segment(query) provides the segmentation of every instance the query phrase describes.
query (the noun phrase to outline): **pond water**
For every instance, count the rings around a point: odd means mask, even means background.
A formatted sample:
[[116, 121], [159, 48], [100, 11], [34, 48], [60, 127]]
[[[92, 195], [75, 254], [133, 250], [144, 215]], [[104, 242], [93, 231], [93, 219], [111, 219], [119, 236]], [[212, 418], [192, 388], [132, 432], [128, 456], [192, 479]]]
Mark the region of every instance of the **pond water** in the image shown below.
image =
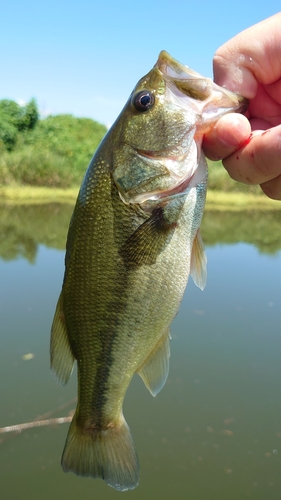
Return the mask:
[[[156, 398], [151, 397], [138, 375], [134, 377], [125, 399], [124, 412], [133, 434], [141, 465], [141, 480], [137, 490], [120, 493], [106, 486], [102, 480], [83, 479], [71, 474], [64, 474], [60, 466], [60, 459], [67, 431], [68, 424], [34, 428], [18, 434], [0, 434], [0, 495], [3, 500], [113, 499], [122, 496], [134, 499], [242, 500], [246, 499], [281, 500], [281, 247], [280, 214], [220, 214], [206, 212], [202, 228], [208, 259], [208, 283], [203, 293], [189, 282], [180, 310], [172, 325], [170, 374], [165, 387]], [[0, 343], [0, 427], [32, 421], [36, 418], [53, 418], [68, 415], [75, 405], [76, 389], [76, 372], [65, 389], [57, 385], [49, 370], [49, 330], [62, 281], [64, 266], [64, 240], [72, 207], [57, 204], [48, 206], [1, 207], [0, 272]]]

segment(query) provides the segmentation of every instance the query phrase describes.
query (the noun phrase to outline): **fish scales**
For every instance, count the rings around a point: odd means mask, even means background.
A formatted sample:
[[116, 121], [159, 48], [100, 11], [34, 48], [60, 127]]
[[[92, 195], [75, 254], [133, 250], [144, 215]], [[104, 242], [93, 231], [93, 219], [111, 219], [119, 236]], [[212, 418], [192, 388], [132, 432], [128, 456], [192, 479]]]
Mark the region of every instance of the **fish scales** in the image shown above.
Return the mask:
[[133, 489], [139, 482], [139, 464], [130, 430], [123, 416], [122, 407], [126, 391], [134, 374], [139, 373], [150, 392], [155, 395], [162, 389], [168, 375], [170, 350], [169, 345], [169, 327], [178, 310], [190, 273], [198, 286], [204, 288], [206, 277], [206, 260], [199, 230], [205, 202], [207, 182], [207, 165], [200, 148], [203, 134], [224, 113], [242, 108], [245, 104], [243, 98], [221, 88], [176, 61], [163, 51], [155, 66], [136, 86], [122, 112], [98, 148], [88, 168], [80, 190], [68, 232], [64, 280], [52, 327], [51, 344], [51, 367], [63, 385], [68, 382], [75, 359], [78, 367], [78, 403], [68, 434], [62, 458], [63, 469], [83, 476], [100, 477], [117, 490]]
[[[189, 222], [178, 220], [179, 227], [182, 223], [186, 231], [186, 243], [181, 236], [174, 235], [172, 247], [166, 248], [154, 264], [139, 266], [126, 266], [126, 261], [119, 256], [119, 252], [125, 242], [147, 218], [130, 212], [127, 206], [121, 201], [116, 188], [108, 176], [108, 185], [104, 190], [95, 179], [97, 194], [92, 190], [93, 196], [84, 198], [83, 189], [76, 208], [77, 216], [72, 224], [71, 231], [78, 231], [74, 241], [79, 242], [79, 266], [76, 265], [76, 260], [72, 259], [69, 265], [69, 272], [64, 283], [65, 291], [64, 295], [66, 324], [70, 338], [74, 356], [78, 361], [79, 373], [82, 380], [95, 367], [91, 367], [93, 355], [95, 360], [96, 370], [91, 391], [88, 384], [79, 384], [81, 398], [90, 402], [86, 412], [86, 418], [98, 410], [100, 419], [102, 412], [102, 407], [96, 403], [102, 392], [102, 386], [107, 384], [110, 376], [114, 399], [121, 390], [120, 402], [122, 403], [124, 389], [123, 384], [128, 384], [133, 374], [147, 358], [147, 342], [151, 347], [148, 352], [154, 348], [157, 341], [157, 336], [151, 336], [151, 324], [161, 339], [167, 328], [167, 320], [177, 312], [179, 301], [185, 287], [189, 269], [190, 258], [188, 240], [193, 220], [188, 209], [183, 214], [184, 218], [189, 217]], [[127, 371], [120, 375], [120, 361], [126, 363], [128, 367]], [[114, 210], [109, 217], [109, 206], [113, 196], [115, 197]], [[83, 323], [83, 343], [79, 342], [78, 330]], [[87, 219], [87, 237], [79, 238]], [[180, 249], [183, 258], [179, 266], [176, 249]], [[97, 220], [90, 214], [97, 212], [97, 207], [103, 207], [105, 214], [99, 209]], [[85, 280], [80, 268], [89, 269], [89, 274]], [[110, 405], [111, 397], [103, 394], [102, 399]], [[169, 265], [169, 271], [164, 274], [159, 271]], [[101, 179], [106, 173], [100, 169]], [[133, 342], [128, 344], [129, 337], [133, 337]], [[109, 419], [114, 420], [116, 411], [114, 407], [114, 415]], [[114, 357], [119, 361], [114, 366]], [[109, 166], [104, 160], [105, 170]], [[82, 317], [87, 309], [87, 317]], [[80, 411], [80, 420], [84, 419]], [[115, 219], [117, 224], [111, 224]], [[71, 251], [76, 252], [75, 246]], [[97, 322], [96, 317], [102, 318]], [[112, 197], [112, 188], [115, 192]]]

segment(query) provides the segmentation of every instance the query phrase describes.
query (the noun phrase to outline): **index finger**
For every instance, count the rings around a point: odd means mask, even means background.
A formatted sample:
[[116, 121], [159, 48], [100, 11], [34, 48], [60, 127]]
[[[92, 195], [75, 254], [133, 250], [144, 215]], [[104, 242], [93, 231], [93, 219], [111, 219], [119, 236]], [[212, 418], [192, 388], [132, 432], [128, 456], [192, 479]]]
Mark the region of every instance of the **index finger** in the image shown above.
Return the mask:
[[242, 95], [250, 99], [255, 97], [258, 87], [258, 82], [267, 85], [273, 83], [281, 77], [281, 37], [280, 33], [281, 17], [281, 12], [251, 27], [240, 33], [218, 49], [214, 57], [213, 65], [214, 69], [214, 79], [216, 83]]

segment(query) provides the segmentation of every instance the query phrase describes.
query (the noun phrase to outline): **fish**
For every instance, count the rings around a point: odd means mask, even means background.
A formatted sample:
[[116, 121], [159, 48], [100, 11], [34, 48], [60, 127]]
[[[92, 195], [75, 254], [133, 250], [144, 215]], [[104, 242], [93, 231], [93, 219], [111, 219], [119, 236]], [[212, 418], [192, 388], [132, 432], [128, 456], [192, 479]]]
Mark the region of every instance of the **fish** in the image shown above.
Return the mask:
[[121, 491], [133, 489], [139, 484], [139, 462], [133, 439], [122, 409], [124, 397], [134, 374], [139, 374], [153, 397], [162, 389], [168, 376], [170, 351], [170, 324], [178, 311], [190, 274], [197, 286], [203, 289], [206, 282], [206, 257], [199, 229], [204, 209], [207, 185], [207, 164], [202, 149], [202, 137], [224, 113], [244, 110], [246, 105], [244, 98], [216, 85], [210, 78], [205, 78], [162, 51], [154, 67], [137, 83], [119, 116], [100, 144], [89, 165], [82, 183], [71, 220], [67, 237], [64, 280], [52, 324], [50, 350], [52, 371], [63, 386], [67, 383], [77, 360], [78, 386], [78, 404], [69, 429], [61, 461], [63, 469], [85, 477], [102, 478], [109, 486]]

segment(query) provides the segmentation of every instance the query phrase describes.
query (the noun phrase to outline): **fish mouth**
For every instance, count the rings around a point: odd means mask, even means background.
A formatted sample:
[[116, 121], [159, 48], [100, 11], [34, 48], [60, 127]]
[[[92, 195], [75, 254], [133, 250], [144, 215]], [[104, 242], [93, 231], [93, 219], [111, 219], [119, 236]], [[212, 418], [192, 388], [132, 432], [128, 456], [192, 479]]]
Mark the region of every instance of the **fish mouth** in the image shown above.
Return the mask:
[[167, 52], [163, 50], [160, 53], [157, 61], [155, 65], [165, 78], [166, 80], [170, 80], [177, 86], [179, 90], [190, 97], [200, 100], [205, 100], [212, 94], [212, 79], [204, 77], [187, 66], [184, 65], [175, 59]]
[[[151, 189], [151, 181], [154, 182], [151, 178], [146, 182], [141, 185], [143, 189], [146, 185], [148, 189], [145, 192], [133, 195], [134, 203], [147, 204], [154, 201], [161, 200], [177, 195], [181, 195], [196, 184], [204, 180], [207, 176], [205, 168], [199, 168], [197, 160], [197, 147], [195, 143], [193, 143], [192, 147], [178, 155], [164, 152], [144, 151], [146, 150], [135, 149], [136, 154], [155, 165], [155, 161], [159, 162], [167, 169], [168, 175], [171, 181], [171, 185], [165, 189]], [[189, 167], [187, 172], [186, 170], [185, 163], [188, 157], [190, 155]], [[132, 196], [132, 192], [129, 194]]]
[[231, 112], [238, 112], [243, 113], [248, 109], [249, 100], [225, 88], [218, 85], [210, 78], [204, 77], [187, 66], [182, 64], [165, 51], [161, 51], [155, 66], [162, 74], [165, 79], [167, 84], [177, 89], [177, 94], [181, 94], [190, 98], [196, 102], [196, 107], [203, 115], [203, 119], [214, 121], [224, 114]]

